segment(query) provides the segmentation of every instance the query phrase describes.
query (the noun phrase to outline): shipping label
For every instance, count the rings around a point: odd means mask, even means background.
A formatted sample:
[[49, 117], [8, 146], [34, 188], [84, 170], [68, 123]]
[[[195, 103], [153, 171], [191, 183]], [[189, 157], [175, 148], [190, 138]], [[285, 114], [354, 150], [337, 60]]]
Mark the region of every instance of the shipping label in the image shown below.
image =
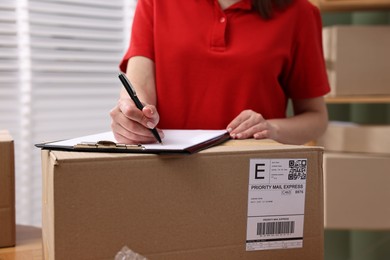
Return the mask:
[[298, 248], [303, 246], [303, 236], [304, 214], [307, 168], [307, 159], [250, 159], [248, 199], [247, 230], [246, 245], [246, 251], [288, 248]]

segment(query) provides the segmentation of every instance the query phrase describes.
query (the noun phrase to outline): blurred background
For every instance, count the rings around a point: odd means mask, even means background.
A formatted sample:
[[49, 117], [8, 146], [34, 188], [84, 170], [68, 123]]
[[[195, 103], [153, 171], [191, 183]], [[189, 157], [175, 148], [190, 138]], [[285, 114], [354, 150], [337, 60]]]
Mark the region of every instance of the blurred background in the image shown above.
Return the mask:
[[[390, 232], [387, 230], [380, 231], [380, 230], [373, 231], [367, 230], [325, 230], [325, 260], [379, 260], [390, 259]], [[329, 120], [346, 121], [364, 125], [390, 125], [390, 103], [366, 103], [328, 104]], [[335, 12], [325, 12], [322, 14], [323, 22], [323, 26], [344, 25], [390, 25], [390, 11], [386, 10], [373, 11]], [[373, 201], [372, 203], [383, 204], [383, 207], [390, 207], [385, 197], [383, 201]], [[364, 192], [364, 187], [356, 187], [360, 192]], [[371, 218], [366, 221], [375, 221], [375, 214]], [[354, 186], [346, 188], [346, 192], [350, 189], [354, 189]], [[362, 211], [365, 210], [362, 204]], [[390, 53], [390, 45], [388, 50]], [[350, 183], [353, 184], [353, 179]]]
[[[130, 28], [136, 0], [0, 0], [0, 129], [8, 129], [15, 140], [16, 194], [16, 216], [18, 224], [41, 226], [41, 173], [40, 150], [33, 145], [45, 141], [64, 139], [110, 130], [109, 110], [116, 104], [120, 87], [117, 75], [119, 62], [128, 45]], [[390, 259], [390, 231], [335, 230], [325, 230], [325, 260], [365, 260]], [[390, 124], [390, 104], [328, 104], [330, 119], [354, 122], [361, 124]], [[344, 24], [390, 24], [390, 11], [356, 11], [354, 12], [328, 12], [322, 14], [324, 26]], [[383, 202], [384, 206], [388, 208], [388, 201]]]

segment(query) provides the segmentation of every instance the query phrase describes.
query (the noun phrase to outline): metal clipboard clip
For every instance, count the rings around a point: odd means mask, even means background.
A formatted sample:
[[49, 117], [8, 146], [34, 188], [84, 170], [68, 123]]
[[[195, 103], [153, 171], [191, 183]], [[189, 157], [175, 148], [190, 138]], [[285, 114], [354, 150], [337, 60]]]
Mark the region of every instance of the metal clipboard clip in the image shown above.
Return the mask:
[[116, 143], [111, 141], [107, 141], [101, 140], [103, 141], [93, 142], [82, 142], [73, 146], [74, 149], [79, 150], [88, 149], [113, 149], [132, 150], [145, 150], [145, 147], [139, 144], [137, 145], [131, 145]]

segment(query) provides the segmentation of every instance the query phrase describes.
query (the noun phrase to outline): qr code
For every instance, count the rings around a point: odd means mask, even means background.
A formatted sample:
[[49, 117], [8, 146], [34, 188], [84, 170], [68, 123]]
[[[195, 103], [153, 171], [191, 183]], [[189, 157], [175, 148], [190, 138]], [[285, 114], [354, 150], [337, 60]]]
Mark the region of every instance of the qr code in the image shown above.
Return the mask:
[[289, 160], [289, 170], [288, 179], [291, 180], [298, 180], [296, 179], [306, 180], [307, 172], [307, 160], [305, 159], [298, 159], [296, 160]]

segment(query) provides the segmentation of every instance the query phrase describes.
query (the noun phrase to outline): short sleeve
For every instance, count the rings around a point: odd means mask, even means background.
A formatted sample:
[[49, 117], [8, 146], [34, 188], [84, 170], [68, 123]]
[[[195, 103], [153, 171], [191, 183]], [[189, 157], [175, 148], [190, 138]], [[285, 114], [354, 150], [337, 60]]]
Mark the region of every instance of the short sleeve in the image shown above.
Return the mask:
[[298, 11], [298, 17], [295, 29], [295, 41], [293, 45], [291, 57], [290, 61], [284, 74], [283, 83], [288, 96], [293, 99], [299, 99], [312, 98], [322, 96], [329, 92], [330, 90], [323, 53], [322, 40], [322, 23], [319, 9], [306, 1], [300, 1], [301, 5]]
[[154, 8], [153, 0], [138, 0], [134, 16], [129, 47], [121, 62], [120, 63], [119, 67], [121, 71], [125, 72], [127, 67], [128, 60], [134, 56], [143, 56], [154, 60], [154, 20], [153, 13], [154, 15]]

